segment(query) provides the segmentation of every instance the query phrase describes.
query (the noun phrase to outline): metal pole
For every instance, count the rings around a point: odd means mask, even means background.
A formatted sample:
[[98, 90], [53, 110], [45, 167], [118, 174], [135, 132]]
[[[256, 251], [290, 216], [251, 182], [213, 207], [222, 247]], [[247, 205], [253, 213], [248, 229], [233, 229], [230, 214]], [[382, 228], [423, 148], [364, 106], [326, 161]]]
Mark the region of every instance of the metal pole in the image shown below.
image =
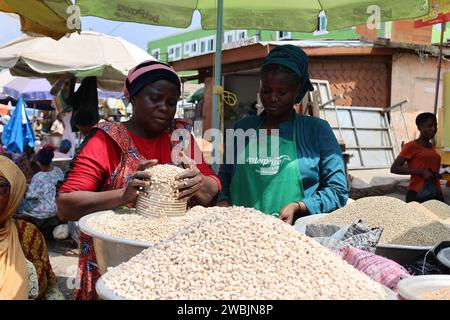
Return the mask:
[[[219, 106], [219, 101], [221, 94], [218, 90], [222, 83], [221, 78], [222, 51], [223, 24], [223, 0], [217, 0], [217, 18], [216, 41], [215, 66], [214, 71], [215, 81], [214, 79], [213, 96], [213, 129], [220, 129], [219, 116], [218, 112]], [[218, 165], [215, 161], [212, 166], [212, 167], [216, 174], [218, 173]], [[213, 149], [214, 154], [212, 158], [217, 157], [218, 150]]]
[[392, 125], [391, 124], [390, 122], [389, 125], [388, 123], [389, 129], [387, 129], [393, 133], [393, 137], [395, 141], [397, 149], [397, 153], [398, 152], [401, 150], [401, 146], [400, 145], [399, 140], [395, 131]]
[[[390, 114], [394, 109], [399, 108], [400, 110], [400, 114], [405, 128], [408, 141], [411, 140], [409, 134], [408, 127], [405, 118], [403, 110], [403, 106], [404, 104], [409, 102], [409, 99], [407, 99], [394, 105], [390, 107], [385, 111]], [[397, 149], [400, 150], [401, 149], [399, 143], [396, 133], [392, 126], [390, 126], [393, 131], [392, 132], [394, 133], [396, 142], [397, 142]]]
[[395, 109], [402, 106], [404, 104], [408, 103], [409, 101], [409, 99], [407, 99], [403, 100], [403, 101], [396, 104], [392, 106], [387, 109], [386, 108], [386, 112], [391, 112]]
[[403, 121], [404, 126], [405, 126], [407, 137], [408, 140], [411, 140], [410, 137], [407, 124], [406, 125], [406, 121], [404, 115], [403, 108], [403, 104], [401, 104], [400, 107], [401, 116]]
[[[349, 111], [350, 118], [352, 125], [355, 137], [355, 139], [358, 149], [358, 151], [360, 159], [361, 166], [365, 167], [364, 166], [364, 161], [362, 152], [362, 148], [360, 142], [360, 140], [358, 135], [358, 131], [356, 127], [356, 123], [354, 120], [353, 114], [351, 108]], [[339, 125], [339, 131], [341, 138], [341, 140], [343, 140], [342, 135], [341, 128]], [[335, 105], [336, 111], [336, 115], [337, 113], [337, 108]]]
[[[182, 102], [181, 100], [182, 104], [181, 107], [183, 114], [182, 118], [183, 117], [184, 118], [185, 102], [185, 84], [183, 79], [181, 83], [182, 87], [182, 96], [181, 94]], [[180, 110], [177, 110], [177, 114], [179, 111]]]
[[388, 113], [384, 112], [384, 118], [389, 140], [392, 153], [392, 162], [388, 164], [391, 165], [392, 165], [392, 163], [396, 158], [397, 155], [396, 154], [393, 143], [393, 139], [391, 135], [391, 131], [390, 131], [388, 119], [387, 114]]
[[336, 96], [332, 99], [320, 105], [319, 108], [323, 108], [329, 104], [336, 102], [338, 100], [343, 98], [343, 97], [342, 93], [341, 95]]
[[437, 115], [437, 111], [438, 105], [439, 95], [440, 81], [442, 64], [443, 56], [443, 43], [444, 35], [446, 27], [446, 22], [442, 22], [441, 27], [441, 33], [440, 46], [438, 62], [438, 68], [437, 77], [436, 88], [435, 97], [434, 110], [434, 114]]
[[[335, 103], [334, 105], [334, 109], [336, 114], [336, 118], [339, 134], [341, 140], [343, 141], [343, 137], [342, 133], [341, 128], [339, 117], [338, 109]], [[351, 114], [351, 109], [349, 111]]]

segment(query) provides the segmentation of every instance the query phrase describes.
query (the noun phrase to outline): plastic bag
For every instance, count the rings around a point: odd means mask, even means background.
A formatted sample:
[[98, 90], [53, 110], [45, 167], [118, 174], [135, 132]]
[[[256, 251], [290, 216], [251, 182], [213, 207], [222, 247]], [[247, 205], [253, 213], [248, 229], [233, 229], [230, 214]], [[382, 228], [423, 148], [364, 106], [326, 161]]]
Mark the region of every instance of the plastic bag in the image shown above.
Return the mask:
[[339, 250], [343, 248], [351, 246], [360, 249], [367, 251], [374, 252], [383, 232], [383, 228], [369, 228], [361, 219], [351, 225], [343, 227], [327, 224], [311, 224], [306, 226], [305, 234], [314, 239], [322, 245], [332, 250]]
[[53, 235], [54, 239], [59, 240], [63, 240], [68, 238], [69, 236], [69, 228], [67, 224], [60, 224], [53, 229]]

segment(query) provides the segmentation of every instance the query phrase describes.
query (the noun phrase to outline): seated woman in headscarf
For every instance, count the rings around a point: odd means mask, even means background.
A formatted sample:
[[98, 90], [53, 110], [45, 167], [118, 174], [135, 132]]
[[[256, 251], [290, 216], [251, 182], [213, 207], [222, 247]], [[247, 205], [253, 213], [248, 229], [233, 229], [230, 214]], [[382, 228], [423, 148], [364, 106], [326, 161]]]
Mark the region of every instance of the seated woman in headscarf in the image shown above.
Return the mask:
[[24, 174], [8, 157], [0, 156], [0, 300], [7, 299], [39, 299], [43, 298], [50, 299], [65, 299], [57, 289], [56, 277], [52, 270], [44, 237], [34, 225], [25, 221], [12, 218], [26, 190], [26, 180]]
[[40, 171], [34, 175], [29, 186], [24, 199], [19, 207], [18, 212], [22, 215], [24, 219], [36, 225], [47, 238], [47, 234], [52, 234], [53, 228], [60, 224], [56, 216], [56, 184], [64, 179], [64, 174], [60, 168], [52, 165], [52, 161], [54, 156], [54, 147], [51, 145], [44, 145], [42, 149], [36, 154], [36, 160], [39, 166]]
[[[102, 122], [97, 125], [85, 139], [67, 174], [66, 180], [62, 183], [57, 197], [58, 215], [62, 220], [77, 221], [83, 216], [93, 212], [111, 209], [124, 205], [134, 206], [140, 189], [149, 184], [150, 175], [143, 169], [156, 164], [172, 164], [172, 150], [180, 144], [179, 137], [173, 139], [172, 134], [178, 128], [188, 133], [187, 139], [191, 155], [201, 155], [201, 162], [196, 164], [191, 162], [188, 166], [189, 170], [177, 178], [188, 180], [177, 185], [179, 198], [188, 199], [193, 203], [206, 206], [212, 203], [220, 189], [220, 181], [209, 166], [204, 161], [199, 148], [190, 132], [192, 128], [188, 122], [174, 119], [178, 99], [181, 93], [181, 81], [171, 66], [155, 61], [148, 61], [140, 64], [129, 72], [125, 85], [125, 94], [133, 105], [133, 115], [129, 121], [121, 123]], [[79, 270], [80, 288], [75, 291], [75, 299], [96, 299], [95, 285], [99, 275], [92, 239], [81, 232], [80, 237], [80, 247]]]
[[33, 176], [38, 170], [38, 168], [34, 158], [35, 158], [35, 153], [34, 148], [30, 147], [29, 145], [25, 145], [24, 147], [24, 151], [21, 153], [14, 153], [12, 154], [12, 158], [16, 164], [24, 174], [26, 178], [27, 183], [30, 183]]
[[[313, 90], [308, 73], [308, 59], [306, 53], [301, 49], [292, 45], [283, 45], [273, 49], [264, 60], [261, 71], [260, 98], [265, 110], [258, 116], [244, 118], [235, 124], [234, 129], [243, 129], [234, 133], [234, 145], [226, 140], [223, 163], [219, 175], [222, 185], [218, 200], [218, 205], [225, 206], [235, 205], [255, 208], [275, 216], [292, 225], [298, 217], [320, 213], [328, 213], [343, 206], [348, 198], [347, 182], [341, 150], [330, 126], [326, 121], [318, 118], [300, 115], [295, 112], [293, 106], [302, 100], [306, 93]], [[248, 140], [238, 136], [247, 132]]]

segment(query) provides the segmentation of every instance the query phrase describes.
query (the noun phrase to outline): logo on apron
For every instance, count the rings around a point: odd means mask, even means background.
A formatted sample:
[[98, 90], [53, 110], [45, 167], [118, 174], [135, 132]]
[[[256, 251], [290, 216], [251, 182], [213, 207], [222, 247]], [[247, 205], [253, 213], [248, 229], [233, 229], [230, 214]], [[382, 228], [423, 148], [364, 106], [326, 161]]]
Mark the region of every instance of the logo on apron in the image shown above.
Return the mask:
[[251, 165], [258, 165], [258, 169], [254, 170], [261, 175], [274, 175], [278, 173], [280, 169], [281, 165], [286, 161], [289, 162], [293, 161], [289, 155], [284, 155], [272, 158], [268, 157], [264, 158], [254, 157], [249, 157], [247, 162]]

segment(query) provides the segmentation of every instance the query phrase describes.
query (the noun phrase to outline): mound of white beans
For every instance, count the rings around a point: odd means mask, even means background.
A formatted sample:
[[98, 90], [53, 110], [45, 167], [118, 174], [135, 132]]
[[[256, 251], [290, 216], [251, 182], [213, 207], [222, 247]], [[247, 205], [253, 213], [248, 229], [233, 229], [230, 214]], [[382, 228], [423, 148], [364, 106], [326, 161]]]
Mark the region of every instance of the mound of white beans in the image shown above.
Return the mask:
[[210, 208], [194, 207], [194, 212], [204, 212], [204, 217], [188, 225], [124, 263], [109, 270], [102, 278], [107, 288], [117, 295], [127, 299], [386, 299], [386, 293], [380, 285], [348, 264], [332, 252], [306, 236], [297, 232], [289, 225], [280, 220], [255, 210], [240, 207], [226, 208], [214, 207]]

